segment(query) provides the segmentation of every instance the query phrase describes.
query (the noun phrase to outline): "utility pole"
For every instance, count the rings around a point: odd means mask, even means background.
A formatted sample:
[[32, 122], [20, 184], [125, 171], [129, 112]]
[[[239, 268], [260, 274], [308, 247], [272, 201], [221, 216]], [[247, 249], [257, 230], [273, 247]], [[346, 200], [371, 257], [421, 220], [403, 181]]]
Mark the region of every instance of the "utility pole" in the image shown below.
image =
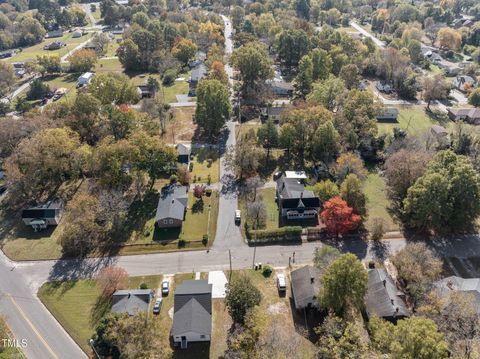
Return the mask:
[[229, 259], [230, 269], [229, 278], [229, 282], [231, 281], [232, 271], [232, 267], [231, 252], [229, 248]]
[[93, 350], [96, 355], [97, 358], [100, 359], [101, 359], [100, 355], [98, 353], [95, 348], [94, 344], [94, 340], [92, 338], [91, 340], [90, 338], [89, 343]]
[[255, 269], [255, 264], [256, 250], [256, 246], [254, 243], [254, 249], [253, 260], [252, 269]]

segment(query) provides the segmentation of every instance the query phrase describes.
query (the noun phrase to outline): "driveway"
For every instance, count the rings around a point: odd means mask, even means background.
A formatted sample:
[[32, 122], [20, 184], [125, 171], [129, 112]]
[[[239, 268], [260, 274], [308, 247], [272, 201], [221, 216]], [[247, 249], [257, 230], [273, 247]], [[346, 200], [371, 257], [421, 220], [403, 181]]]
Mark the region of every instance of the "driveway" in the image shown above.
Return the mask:
[[208, 283], [213, 285], [212, 286], [212, 298], [225, 298], [226, 294], [226, 286], [228, 283], [227, 279], [224, 272], [222, 271], [211, 271], [208, 275]]

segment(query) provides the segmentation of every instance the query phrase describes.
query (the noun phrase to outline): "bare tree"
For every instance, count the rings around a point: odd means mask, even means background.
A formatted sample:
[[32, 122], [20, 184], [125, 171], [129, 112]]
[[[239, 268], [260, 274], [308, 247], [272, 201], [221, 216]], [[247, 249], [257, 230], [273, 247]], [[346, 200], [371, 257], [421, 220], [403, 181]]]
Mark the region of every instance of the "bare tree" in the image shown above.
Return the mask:
[[253, 229], [257, 229], [262, 228], [265, 224], [267, 216], [266, 205], [261, 201], [254, 201], [256, 202], [251, 202], [247, 204], [247, 221], [252, 223]]
[[245, 182], [245, 184], [243, 188], [244, 193], [247, 198], [247, 200], [249, 196], [251, 202], [255, 202], [257, 199], [258, 190], [263, 186], [265, 182], [258, 176], [253, 176], [255, 177], [248, 178]]
[[128, 277], [128, 273], [122, 267], [109, 266], [102, 269], [99, 273], [97, 277], [97, 284], [105, 297], [109, 297], [117, 290], [125, 288], [127, 284]]
[[444, 79], [443, 75], [437, 74], [439, 75], [425, 77], [422, 82], [423, 89], [422, 96], [423, 100], [427, 102], [427, 110], [430, 110], [430, 105], [432, 101], [445, 99], [449, 93], [449, 88]]

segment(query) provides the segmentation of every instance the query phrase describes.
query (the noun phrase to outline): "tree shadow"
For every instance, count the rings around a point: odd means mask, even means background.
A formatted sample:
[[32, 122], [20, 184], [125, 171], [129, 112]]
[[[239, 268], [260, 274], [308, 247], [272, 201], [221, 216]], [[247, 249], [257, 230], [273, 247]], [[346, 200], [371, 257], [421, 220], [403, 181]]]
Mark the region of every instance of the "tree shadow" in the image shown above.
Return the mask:
[[371, 247], [371, 251], [376, 256], [374, 257], [382, 261], [386, 259], [387, 258], [390, 251], [389, 245], [384, 242], [384, 241], [379, 240], [375, 240], [370, 242], [372, 243]]
[[93, 327], [97, 326], [96, 325], [110, 310], [112, 302], [111, 297], [102, 295], [99, 295], [94, 305], [91, 310], [90, 315], [90, 322]]
[[289, 300], [295, 331], [300, 335], [306, 338], [313, 343], [317, 342], [319, 338], [318, 334], [315, 332], [315, 328], [319, 326], [322, 320], [321, 314], [318, 310], [314, 309], [304, 310], [296, 310], [293, 297], [290, 297]]
[[192, 213], [196, 213], [203, 212], [204, 208], [204, 203], [203, 198], [199, 198], [201, 199], [197, 199], [194, 204], [193, 204], [191, 209]]
[[49, 272], [48, 281], [66, 281], [78, 279], [85, 279], [94, 278], [99, 271], [104, 267], [113, 265], [116, 263], [117, 259], [113, 257], [85, 258], [68, 259], [64, 258], [57, 260]]
[[170, 345], [173, 350], [171, 358], [174, 359], [210, 359], [210, 342], [204, 342], [188, 343], [187, 349], [180, 349], [179, 347], [175, 347], [173, 341], [173, 338], [170, 339]]
[[181, 233], [181, 228], [159, 228], [155, 225], [153, 237], [153, 241], [158, 242], [166, 242], [173, 241], [178, 239]]

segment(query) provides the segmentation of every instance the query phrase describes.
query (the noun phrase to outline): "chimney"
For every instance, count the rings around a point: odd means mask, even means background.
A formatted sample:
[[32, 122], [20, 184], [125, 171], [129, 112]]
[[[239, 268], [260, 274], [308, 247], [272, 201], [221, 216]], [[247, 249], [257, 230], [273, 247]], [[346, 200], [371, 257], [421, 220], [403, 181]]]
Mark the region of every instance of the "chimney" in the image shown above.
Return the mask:
[[300, 195], [301, 200], [303, 197], [303, 190]]
[[[395, 300], [391, 299], [391, 304], [394, 305], [394, 301]], [[397, 309], [398, 311], [398, 308]]]
[[170, 203], [174, 204], [175, 200], [176, 199], [172, 199], [172, 202]]
[[311, 284], [315, 283], [314, 282], [314, 277], [311, 277], [310, 280], [311, 280]]
[[383, 282], [384, 287], [386, 287], [386, 279], [384, 279]]

